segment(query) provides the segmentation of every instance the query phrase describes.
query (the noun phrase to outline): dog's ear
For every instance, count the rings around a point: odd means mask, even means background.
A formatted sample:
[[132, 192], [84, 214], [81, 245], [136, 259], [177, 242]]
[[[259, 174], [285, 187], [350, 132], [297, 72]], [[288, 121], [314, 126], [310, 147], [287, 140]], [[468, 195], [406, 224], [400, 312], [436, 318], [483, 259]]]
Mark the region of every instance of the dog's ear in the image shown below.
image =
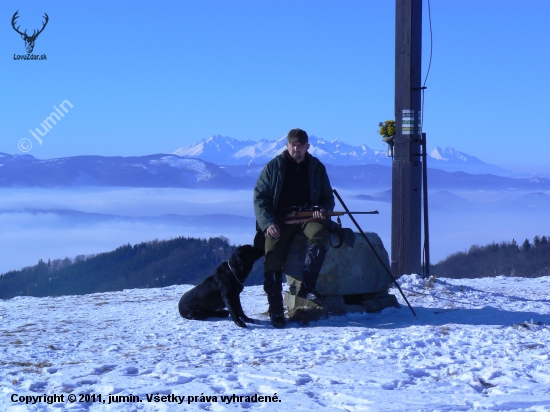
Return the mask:
[[231, 256], [229, 261], [232, 266], [241, 268], [245, 271], [250, 271], [253, 265], [256, 260], [263, 256], [254, 246], [248, 245], [242, 245], [244, 246], [239, 246]]
[[230, 263], [233, 267], [242, 266], [242, 261], [243, 261], [242, 257], [243, 253], [244, 255], [243, 246], [239, 246], [231, 256], [230, 255], [229, 261]]

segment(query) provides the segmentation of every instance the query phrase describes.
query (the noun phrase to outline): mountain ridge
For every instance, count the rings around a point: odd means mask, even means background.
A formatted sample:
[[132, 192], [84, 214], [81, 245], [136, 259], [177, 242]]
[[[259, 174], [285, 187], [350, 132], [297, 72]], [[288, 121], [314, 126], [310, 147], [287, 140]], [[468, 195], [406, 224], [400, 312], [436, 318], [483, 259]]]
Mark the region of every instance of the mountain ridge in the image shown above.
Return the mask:
[[[29, 155], [14, 155], [0, 154], [0, 187], [72, 187], [98, 187], [102, 186], [125, 187], [163, 187], [209, 189], [252, 189], [263, 167], [261, 164], [222, 166], [197, 158], [186, 158], [171, 154], [160, 154], [128, 157], [80, 156], [41, 160]], [[429, 189], [516, 190], [526, 190], [532, 192], [550, 190], [550, 178], [513, 178], [490, 174], [472, 174], [461, 171], [447, 172], [430, 166], [428, 174], [428, 185]], [[326, 167], [333, 187], [351, 188], [366, 187], [383, 190], [391, 187], [392, 166], [377, 164], [351, 165], [343, 166], [326, 163]]]
[[[235, 139], [227, 136], [214, 135], [178, 149], [171, 153], [181, 156], [199, 158], [219, 165], [234, 166], [243, 165], [264, 164], [283, 151], [285, 147], [286, 137], [282, 137], [276, 140], [269, 140], [263, 139], [259, 141]], [[354, 146], [345, 143], [338, 139], [330, 141], [314, 136], [309, 136], [310, 146], [309, 152], [326, 164], [342, 166], [372, 164], [378, 164], [388, 166], [392, 166], [392, 158], [387, 156], [387, 151], [374, 150], [363, 144]], [[438, 146], [428, 153], [428, 166], [450, 172], [461, 171], [476, 174], [484, 174], [488, 173], [503, 176], [510, 177], [515, 174], [498, 166], [485, 163], [476, 157], [457, 150], [449, 146], [444, 149]]]

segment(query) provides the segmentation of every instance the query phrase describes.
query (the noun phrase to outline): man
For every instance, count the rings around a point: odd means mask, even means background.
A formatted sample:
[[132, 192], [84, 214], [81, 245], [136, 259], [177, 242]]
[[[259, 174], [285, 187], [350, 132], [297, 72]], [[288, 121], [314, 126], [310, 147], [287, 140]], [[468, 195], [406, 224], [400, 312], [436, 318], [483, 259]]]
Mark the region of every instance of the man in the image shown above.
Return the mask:
[[[290, 245], [294, 235], [301, 232], [308, 238], [308, 246], [302, 278], [302, 285], [297, 295], [311, 300], [321, 305], [322, 300], [315, 288], [318, 276], [326, 254], [326, 247], [329, 237], [329, 231], [323, 223], [326, 219], [325, 213], [334, 209], [334, 197], [325, 167], [319, 160], [308, 153], [309, 146], [307, 133], [300, 128], [290, 130], [287, 136], [286, 150], [272, 160], [266, 165], [257, 181], [254, 191], [254, 209], [257, 222], [265, 237], [264, 290], [267, 294], [271, 324], [277, 328], [284, 328], [285, 324], [282, 291], [282, 271]], [[320, 210], [313, 212], [313, 218], [317, 220], [300, 224], [284, 224], [281, 219], [290, 212], [290, 206], [306, 206], [319, 206]]]

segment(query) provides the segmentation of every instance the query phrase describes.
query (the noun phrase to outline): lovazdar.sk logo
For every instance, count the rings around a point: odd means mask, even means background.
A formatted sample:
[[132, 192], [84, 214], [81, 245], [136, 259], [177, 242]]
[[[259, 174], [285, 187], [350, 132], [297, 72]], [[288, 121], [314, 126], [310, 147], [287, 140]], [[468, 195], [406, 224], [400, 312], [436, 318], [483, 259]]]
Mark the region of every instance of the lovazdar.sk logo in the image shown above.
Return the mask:
[[47, 58], [45, 54], [41, 55], [36, 55], [32, 54], [35, 46], [35, 41], [45, 28], [49, 20], [49, 16], [45, 12], [43, 17], [45, 20], [43, 23], [42, 28], [38, 29], [34, 29], [32, 35], [28, 35], [26, 28], [24, 32], [20, 31], [20, 26], [16, 26], [16, 21], [19, 16], [17, 10], [13, 16], [11, 22], [13, 28], [21, 37], [24, 40], [27, 53], [27, 55], [18, 55], [14, 54], [14, 60], [46, 60]]

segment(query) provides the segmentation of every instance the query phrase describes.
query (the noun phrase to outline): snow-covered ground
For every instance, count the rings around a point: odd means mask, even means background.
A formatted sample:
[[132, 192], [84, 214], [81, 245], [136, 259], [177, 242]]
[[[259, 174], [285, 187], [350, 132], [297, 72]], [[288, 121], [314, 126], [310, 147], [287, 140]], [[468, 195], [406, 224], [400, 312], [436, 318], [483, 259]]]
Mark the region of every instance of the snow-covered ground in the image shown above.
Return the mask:
[[[438, 279], [435, 285], [414, 275], [401, 278], [402, 286], [419, 317], [415, 319], [407, 307], [387, 309], [377, 314], [350, 314], [311, 323], [307, 326], [292, 323], [282, 330], [273, 329], [268, 323], [266, 298], [260, 286], [246, 287], [241, 296], [245, 313], [258, 321], [246, 329], [239, 328], [229, 319], [199, 322], [181, 319], [177, 310], [178, 299], [190, 286], [47, 298], [23, 297], [0, 301], [0, 410], [150, 410], [248, 410], [421, 411], [502, 410], [550, 411], [550, 327], [516, 328], [512, 325], [530, 321], [550, 324], [550, 277], [532, 279], [499, 277], [475, 280]], [[63, 402], [48, 404], [54, 394], [63, 397]], [[38, 402], [33, 405], [24, 403], [27, 396]], [[76, 403], [69, 402], [69, 395], [75, 395]]]

